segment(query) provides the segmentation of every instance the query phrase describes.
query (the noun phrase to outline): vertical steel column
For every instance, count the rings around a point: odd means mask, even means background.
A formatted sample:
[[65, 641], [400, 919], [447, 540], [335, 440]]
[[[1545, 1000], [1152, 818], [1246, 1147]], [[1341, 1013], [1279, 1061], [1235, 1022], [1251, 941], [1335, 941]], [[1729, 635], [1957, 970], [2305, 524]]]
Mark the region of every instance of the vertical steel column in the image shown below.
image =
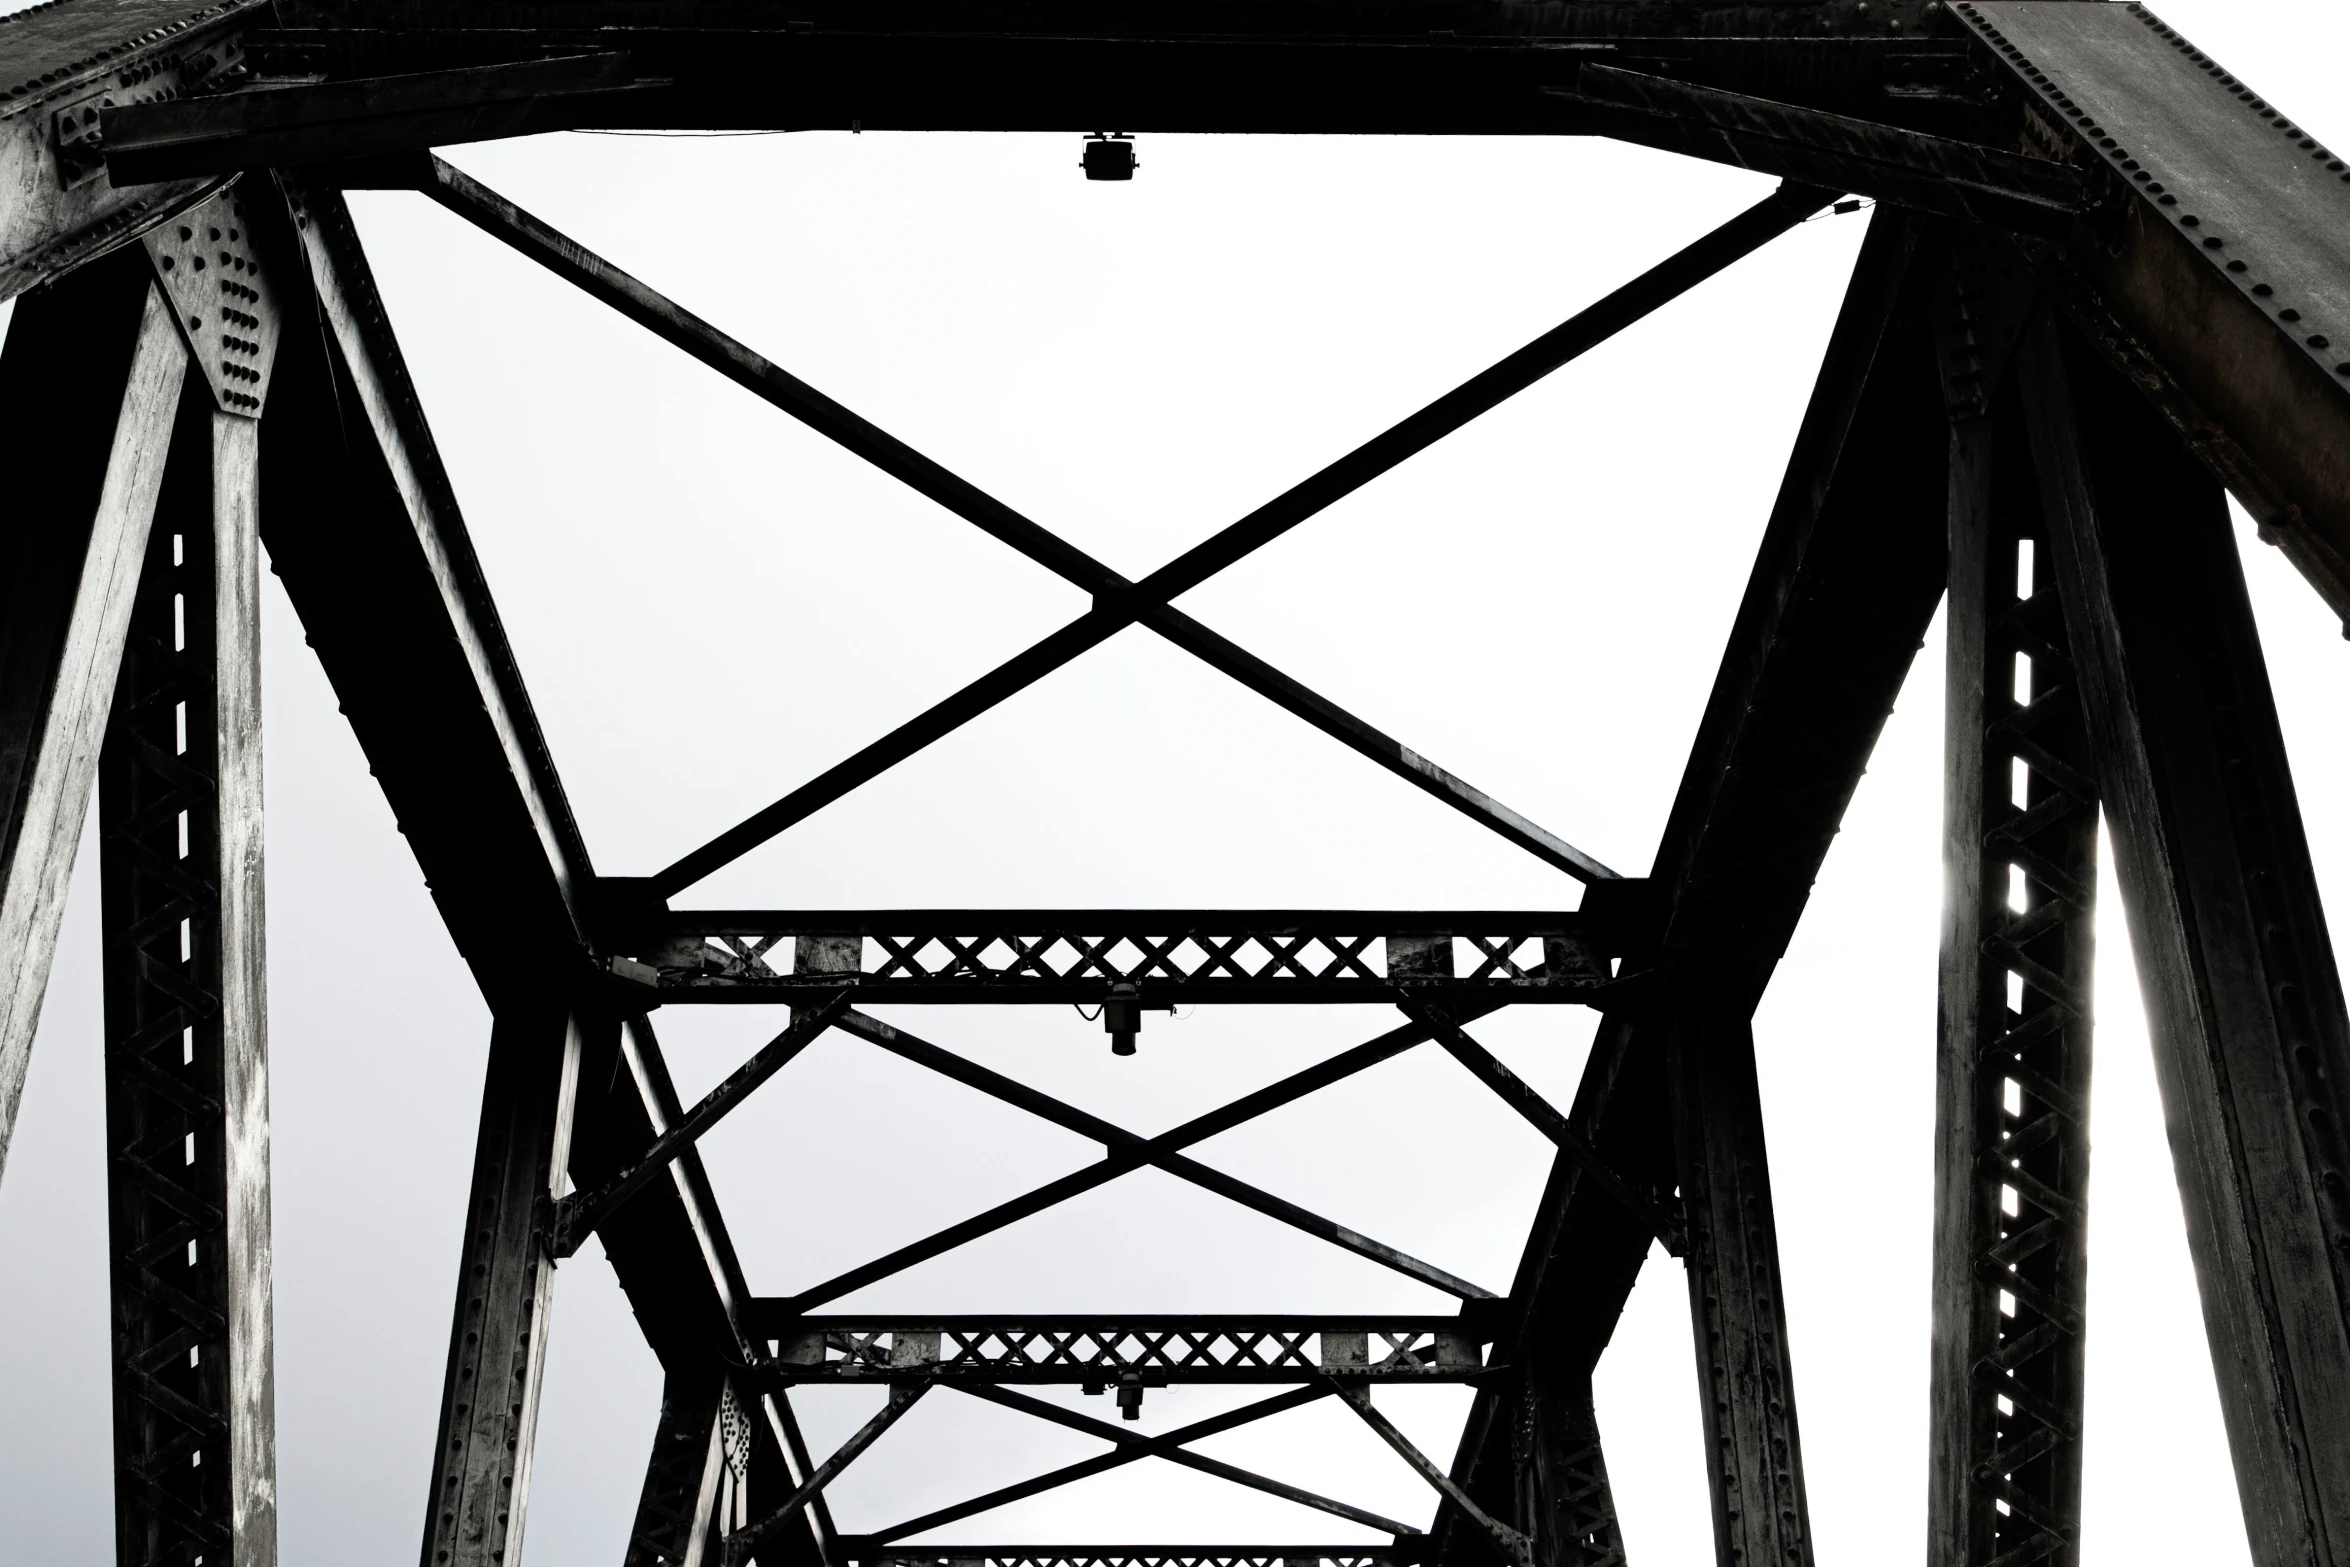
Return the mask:
[[1964, 251], [1943, 349], [1952, 405], [1945, 806], [1945, 891], [1938, 1064], [1929, 1567], [2077, 1561], [2081, 1462], [2097, 804], [2086, 728], [2019, 407], [1999, 378], [2027, 296], [1999, 309], [2000, 273]]
[[118, 1559], [125, 1564], [218, 1562], [263, 1567], [275, 1561], [266, 1044], [262, 900], [255, 423], [213, 407], [201, 377], [191, 373], [135, 598], [100, 775]]
[[0, 516], [0, 1169], [4, 1166], [115, 683], [189, 354], [143, 255], [129, 249], [19, 299], [0, 360], [0, 451], [19, 483]]
[[2044, 319], [2027, 338], [2019, 366], [2058, 573], [2154, 1044], [2155, 1057], [2252, 1552], [2262, 1567], [2350, 1563], [2350, 1036], [2350, 1024], [2221, 489], [2132, 388], [2078, 348], [2067, 326]]
[[1537, 1567], [1624, 1567], [1626, 1560], [1599, 1437], [1588, 1375], [1567, 1380], [1535, 1372], [1522, 1393], [1517, 1438], [1518, 1493], [1515, 1525], [1532, 1540]]
[[721, 1476], [728, 1464], [722, 1413], [728, 1391], [719, 1375], [684, 1375], [668, 1374], [651, 1456], [624, 1567], [705, 1567], [708, 1546], [714, 1535]]
[[557, 1002], [534, 1007], [510, 1000], [493, 1027], [422, 1561], [424, 1567], [509, 1567], [519, 1563], [554, 1274], [548, 1228], [568, 1163], [583, 1044], [582, 1025]]
[[1685, 1012], [1670, 1018], [1668, 1055], [1673, 1079], [1676, 1151], [1688, 1230], [1687, 1267], [1719, 1561], [1725, 1567], [1767, 1563], [1806, 1567], [1812, 1555], [1751, 1025], [1742, 1017]]

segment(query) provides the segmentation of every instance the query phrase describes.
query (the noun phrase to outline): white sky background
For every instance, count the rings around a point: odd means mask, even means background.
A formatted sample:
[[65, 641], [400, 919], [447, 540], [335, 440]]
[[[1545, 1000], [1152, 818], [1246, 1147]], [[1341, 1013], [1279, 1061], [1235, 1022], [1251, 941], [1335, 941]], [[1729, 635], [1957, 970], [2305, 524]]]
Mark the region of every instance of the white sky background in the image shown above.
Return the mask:
[[[1133, 185], [1085, 183], [1075, 136], [676, 139], [569, 136], [459, 151], [456, 162], [1116, 568], [1138, 576], [1761, 196], [1770, 182], [1607, 143], [1144, 138]], [[647, 873], [1074, 615], [1080, 595], [413, 196], [353, 201], [487, 570], [600, 869]], [[1625, 872], [1646, 870], [1866, 218], [1815, 221], [1188, 597], [1200, 618]], [[405, 1567], [420, 1531], [488, 1019], [275, 584], [267, 608], [280, 1497], [286, 1559]], [[1136, 629], [680, 900], [706, 905], [1555, 906], [1572, 884]], [[1818, 1558], [1855, 1567], [1922, 1548], [1941, 676], [1938, 620], [1757, 1022]], [[2245, 1554], [2121, 922], [2109, 879], [2099, 1006], [2085, 1562], [2241, 1561]], [[96, 875], [77, 884], [0, 1209], [0, 1563], [100, 1562], [111, 1554]], [[705, 1145], [755, 1289], [797, 1289], [1094, 1157], [1091, 1146], [836, 1037], [808, 1052]], [[1445, 1299], [1164, 1178], [1143, 1174], [842, 1303], [879, 1309], [1443, 1310]], [[1497, 1289], [1506, 1288], [1547, 1160], [1545, 1145], [1428, 1047], [1201, 1150], [1211, 1162]], [[1066, 1009], [898, 1009], [895, 1021], [1141, 1131], [1154, 1131], [1391, 1025], [1372, 1008], [1153, 1015], [1131, 1061]], [[561, 1270], [527, 1548], [533, 1567], [618, 1559], [650, 1440], [659, 1373], [595, 1247]], [[1681, 1268], [1654, 1255], [1600, 1373], [1600, 1415], [1631, 1555], [1644, 1567], [1711, 1560]], [[1147, 1464], [952, 1529], [954, 1540], [1323, 1542], [1359, 1532], [1203, 1477]], [[2316, 596], [2240, 531], [2322, 879], [2340, 916], [2350, 874], [2340, 699], [2350, 654]], [[938, 1394], [835, 1486], [843, 1528], [869, 1529], [1098, 1449], [1087, 1439]], [[2338, 84], [2350, 23], [2320, 7], [2172, 2], [2163, 14], [2320, 135], [2350, 145]], [[1344, 1411], [1325, 1403], [1202, 1449], [1418, 1522], [1433, 1498]], [[1525, 1009], [1477, 1030], [1555, 1101], [1568, 1100], [1593, 1026], [1587, 1013]], [[781, 1023], [763, 1011], [670, 1009], [655, 1020], [690, 1099]], [[1429, 1452], [1450, 1457], [1466, 1392], [1378, 1395]], [[1154, 1390], [1142, 1430], [1166, 1429], [1253, 1395]], [[812, 1443], [828, 1449], [879, 1400], [805, 1397]]]

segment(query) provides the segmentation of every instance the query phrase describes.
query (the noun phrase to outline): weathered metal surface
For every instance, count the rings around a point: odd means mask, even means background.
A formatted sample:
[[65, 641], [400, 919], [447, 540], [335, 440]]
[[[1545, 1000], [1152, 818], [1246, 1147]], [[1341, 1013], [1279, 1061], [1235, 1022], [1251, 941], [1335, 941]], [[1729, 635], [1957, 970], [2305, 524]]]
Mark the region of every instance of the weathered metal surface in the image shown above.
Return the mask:
[[2018, 364], [2071, 643], [2146, 1009], [2252, 1558], [2263, 1567], [2350, 1561], [2350, 1115], [2350, 1023], [2222, 492], [2145, 404], [2045, 318]]
[[193, 395], [182, 397], [153, 528], [149, 531], [100, 768], [100, 825], [106, 996], [106, 1071], [118, 1559], [129, 1564], [220, 1559], [266, 1567], [276, 1562], [268, 1117], [262, 900], [255, 426]]
[[[341, 198], [297, 191], [293, 217], [255, 211], [265, 265], [297, 316], [326, 320], [329, 331], [290, 334], [282, 345], [264, 425], [262, 525], [272, 561], [440, 904], [458, 949], [495, 1004], [585, 968], [569, 894], [592, 875], [480, 575]], [[599, 1235], [649, 1342], [668, 1370], [705, 1370], [758, 1353], [733, 1326], [747, 1287], [696, 1155], [689, 1149]], [[593, 1080], [572, 1145], [573, 1178], [591, 1189], [648, 1146], [678, 1111], [652, 1031], [638, 1022], [622, 1030], [621, 1070]]]
[[1795, 1392], [1751, 1026], [1744, 1020], [1683, 1014], [1664, 1025], [1674, 1097], [1676, 1148], [1689, 1239], [1686, 1269], [1718, 1562], [1808, 1564], [1813, 1558]]
[[117, 189], [105, 178], [98, 120], [109, 105], [164, 100], [235, 79], [242, 70], [240, 32], [262, 7], [258, 0], [229, 0], [199, 7], [184, 0], [64, 0], [0, 18], [0, 298], [6, 298], [79, 265], [140, 234], [202, 198], [220, 183], [215, 179], [187, 179], [135, 189]]
[[465, 1229], [422, 1555], [425, 1567], [513, 1567], [520, 1559], [555, 1277], [545, 1230], [569, 1160], [583, 1052], [593, 1049], [579, 1022], [552, 1005], [533, 1011], [516, 1004], [500, 1015], [493, 1031]]
[[143, 243], [156, 268], [158, 281], [175, 309], [193, 355], [218, 408], [256, 419], [264, 406], [282, 327], [277, 301], [259, 261], [242, 193], [233, 189], [221, 193], [147, 232]]
[[2022, 145], [2100, 170], [2123, 210], [2112, 236], [2068, 248], [2059, 265], [2124, 368], [2164, 402], [2171, 417], [2338, 612], [2350, 621], [2350, 165], [2142, 6], [1985, 0], [1952, 8], [2005, 59], [2023, 96]]
[[2098, 813], [2095, 772], [2020, 404], [2008, 374], [2009, 350], [2035, 300], [2017, 256], [1985, 245], [1956, 255], [1940, 335], [1952, 409], [1943, 926], [1937, 1093], [1932, 1446], [1928, 1528], [1931, 1567], [2078, 1561], [2089, 1171], [2088, 1121]]
[[262, 529], [273, 563], [477, 982], [493, 1003], [510, 990], [529, 997], [581, 961], [576, 899], [590, 868], [453, 494], [341, 196], [284, 179], [292, 221], [272, 214], [279, 239], [262, 253], [290, 315], [324, 324], [304, 337], [302, 364], [280, 364], [278, 376], [301, 375], [265, 417]]
[[857, 1003], [1094, 1004], [1117, 982], [1136, 983], [1148, 1008], [1196, 1002], [1273, 1003], [1383, 1002], [1405, 994], [1481, 1002], [1601, 1004], [1615, 980], [1589, 935], [1590, 923], [1574, 913], [1182, 910], [880, 910], [783, 912], [683, 911], [665, 916], [652, 937], [613, 939], [622, 950], [606, 966], [643, 1003], [808, 1003], [844, 990]]
[[15, 471], [42, 474], [44, 482], [26, 487], [0, 530], [0, 819], [0, 1167], [4, 1167], [109, 713], [187, 362], [185, 346], [142, 258], [126, 255], [73, 276], [19, 304], [0, 355], [0, 441]]
[[1133, 1377], [1139, 1385], [1292, 1383], [1330, 1377], [1367, 1381], [1458, 1382], [1480, 1375], [1487, 1368], [1478, 1338], [1459, 1317], [1031, 1316], [783, 1317], [776, 1319], [776, 1376], [784, 1382], [981, 1382], [995, 1384], [1076, 1384], [1095, 1391]]
[[261, 87], [185, 100], [126, 104], [105, 109], [99, 121], [109, 178], [130, 185], [292, 162], [316, 163], [397, 150], [524, 135], [541, 128], [543, 101], [628, 87], [635, 77], [627, 55], [603, 52], [444, 71], [293, 86]]
[[728, 1461], [721, 1412], [727, 1384], [716, 1374], [670, 1375], [665, 1382], [652, 1452], [622, 1567], [710, 1567], [709, 1543], [714, 1538], [721, 1477]]
[[1530, 1537], [1537, 1567], [1625, 1567], [1626, 1557], [1601, 1445], [1589, 1379], [1535, 1370], [1521, 1377], [1512, 1440], [1517, 1469], [1516, 1514], [1520, 1526]]
[[523, 1], [373, 0], [285, 5], [257, 53], [266, 71], [364, 77], [526, 57], [532, 49], [627, 48], [642, 74], [674, 83], [624, 110], [585, 107], [555, 124], [654, 124], [710, 128], [1093, 131], [1109, 124], [1140, 131], [1546, 134], [1580, 128], [1572, 110], [1545, 96], [1596, 54], [1645, 70], [1661, 66], [1706, 85], [1929, 128], [1967, 121], [1976, 109], [1963, 35], [1930, 0], [1830, 0], [1825, 4], [1524, 3], [1520, 0], [1416, 0], [1395, 4], [1240, 4], [1211, 0], [1106, 9], [1080, 3], [1007, 5], [991, 0], [874, 9], [817, 3], [782, 7], [731, 0], [591, 0], [551, 12]]

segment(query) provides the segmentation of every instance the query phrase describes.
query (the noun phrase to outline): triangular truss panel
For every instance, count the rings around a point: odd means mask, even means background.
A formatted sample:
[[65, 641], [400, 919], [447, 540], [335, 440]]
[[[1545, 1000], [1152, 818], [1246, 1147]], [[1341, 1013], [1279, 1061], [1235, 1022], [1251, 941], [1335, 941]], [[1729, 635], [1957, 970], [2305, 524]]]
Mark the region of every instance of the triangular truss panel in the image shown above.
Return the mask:
[[[2248, 1536], [2261, 1567], [2350, 1562], [2350, 1025], [2226, 513], [2231, 491], [2337, 612], [2350, 611], [2350, 166], [2146, 9], [2087, 0], [1365, 1], [843, 5], [700, 0], [55, 1], [0, 23], [0, 292], [20, 296], [0, 364], [0, 432], [20, 481], [0, 549], [0, 1156], [6, 1152], [79, 831], [95, 795], [102, 847], [118, 1550], [123, 1563], [268, 1563], [276, 1556], [255, 608], [265, 547], [495, 1017], [424, 1538], [425, 1567], [517, 1561], [558, 1265], [597, 1237], [667, 1378], [628, 1563], [1073, 1567], [1621, 1563], [1590, 1376], [1653, 1244], [1686, 1273], [1719, 1561], [1813, 1559], [1751, 1020], [1936, 607], [1948, 604], [1946, 874], [1937, 1101], [1929, 1560], [1937, 1567], [2072, 1563], [2079, 1554], [2096, 823], [2107, 821], [2133, 933]], [[433, 146], [567, 128], [1084, 132], [1088, 177], [1132, 177], [1132, 143], [1132, 132], [1603, 135], [1779, 177], [1767, 198], [1144, 577], [1126, 578], [431, 154]], [[599, 874], [571, 814], [344, 200], [349, 188], [413, 189], [1085, 594], [1090, 607], [1025, 651], [648, 875]], [[1612, 867], [1185, 614], [1182, 595], [1827, 207], [1877, 203], [1665, 830], [1645, 876]], [[701, 909], [695, 885], [1129, 627], [1169, 642], [1574, 882], [1551, 910]], [[752, 1292], [701, 1164], [696, 1141], [823, 1035], [844, 1036], [1099, 1144], [1100, 1160], [786, 1297]], [[878, 1316], [840, 1308], [860, 1288], [1142, 1169], [1205, 1191], [1458, 1302], [1439, 1312], [1305, 1316]], [[1550, 1143], [1556, 1159], [1515, 1277], [1474, 1282], [1219, 1169], [1193, 1146], [1430, 1042]], [[1155, 1136], [1114, 1125], [864, 1009], [1073, 1003], [1097, 1007], [1114, 1052], [1170, 1005], [1371, 1003], [1387, 1020], [1353, 1048]], [[1144, 1458], [1201, 1469], [1386, 1537], [1371, 1546], [903, 1544], [1007, 1501]], [[1107, 1456], [858, 1536], [835, 1528], [825, 1487], [921, 1398], [942, 1387], [1110, 1441]], [[1439, 1498], [1429, 1530], [1202, 1455], [1199, 1440], [1324, 1398], [1358, 1416]], [[775, 1008], [773, 1039], [690, 1107], [664, 1065], [655, 1010], [697, 1004]], [[1543, 1098], [1476, 1037], [1500, 1008], [1567, 1005], [1602, 1015], [1572, 1101]], [[1114, 1390], [1122, 1410], [1174, 1382], [1266, 1386], [1236, 1412], [1147, 1437], [1024, 1392], [1044, 1383]], [[1458, 1451], [1422, 1453], [1374, 1394], [1402, 1382], [1475, 1387]], [[888, 1390], [882, 1411], [821, 1459], [802, 1441], [792, 1391], [855, 1382]]]

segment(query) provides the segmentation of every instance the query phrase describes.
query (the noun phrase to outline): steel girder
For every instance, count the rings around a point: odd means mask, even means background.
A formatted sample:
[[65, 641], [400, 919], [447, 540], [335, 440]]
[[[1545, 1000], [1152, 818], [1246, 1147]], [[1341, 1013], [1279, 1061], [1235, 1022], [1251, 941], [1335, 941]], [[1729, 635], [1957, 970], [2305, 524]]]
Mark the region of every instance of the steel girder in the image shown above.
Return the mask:
[[[288, 345], [266, 410], [262, 537], [496, 1017], [426, 1563], [512, 1561], [518, 1550], [555, 1260], [600, 1237], [670, 1379], [630, 1560], [1155, 1564], [1621, 1561], [1588, 1374], [1652, 1240], [1686, 1258], [1722, 1560], [1810, 1558], [1750, 1019], [1946, 580], [1952, 591], [1950, 831], [1938, 1211], [1933, 1558], [1937, 1567], [2070, 1559], [2077, 1515], [2092, 807], [2114, 823], [2253, 1546], [2262, 1565], [2350, 1560], [2350, 1256], [2338, 1245], [2350, 1032], [2218, 496], [2224, 483], [2339, 610], [2350, 609], [2350, 168], [2140, 6], [1988, 1], [1166, 5], [1100, 10], [949, 1], [893, 10], [415, 0], [191, 9], [69, 0], [0, 24], [0, 295], [59, 277], [20, 313], [0, 396], [26, 395], [29, 354], [69, 365], [16, 430], [64, 474], [55, 526], [8, 539], [0, 1152], [44, 978], [62, 868], [90, 783], [75, 737], [106, 729], [110, 1047], [121, 1057], [116, 1226], [125, 1559], [185, 1559], [153, 1517], [239, 1562], [267, 1559], [256, 796], [160, 850], [161, 818], [208, 792], [226, 802], [252, 755], [225, 664], [212, 690], [124, 639], [209, 558], [149, 543], [158, 484], [195, 482], [198, 404], [166, 396], [191, 363], [214, 420], [215, 521], [251, 522], [250, 439], [280, 306], [326, 329]], [[1197, 551], [1127, 582], [463, 176], [419, 155], [438, 143], [575, 125], [1602, 134], [1777, 174], [1795, 183]], [[649, 878], [599, 878], [589, 864], [337, 190], [408, 183], [1085, 589], [1096, 609], [1065, 632]], [[1871, 230], [1651, 876], [1626, 879], [1176, 612], [1169, 600], [1848, 190], [1887, 204]], [[1590, 886], [1574, 915], [1290, 911], [673, 912], [667, 900], [766, 838], [1128, 624], [1141, 624]], [[707, 1190], [694, 1140], [828, 1028], [1103, 1142], [1098, 1164], [790, 1298], [754, 1298]], [[819, 1318], [813, 1307], [1144, 1165], [1156, 1166], [1457, 1296], [1429, 1320]], [[1234, 1180], [1182, 1148], [1433, 1039], [1558, 1146], [1559, 1158], [1516, 1280], [1505, 1296]], [[1367, 1043], [1156, 1138], [1137, 1137], [853, 1010], [857, 1001], [1359, 1000], [1396, 1004], [1406, 1021]], [[1188, 1465], [1391, 1534], [1392, 1547], [895, 1547], [893, 1541], [1145, 1456]], [[841, 1536], [823, 1486], [939, 1384], [1107, 1439], [1104, 1456], [863, 1536]], [[1337, 1395], [1419, 1470], [1441, 1497], [1432, 1534], [1188, 1451], [1251, 1420]], [[687, 999], [790, 1004], [793, 1026], [691, 1109], [671, 1086], [646, 1013]], [[1522, 1001], [1576, 1000], [1608, 1014], [1574, 1105], [1551, 1108], [1485, 1053], [1463, 1025]], [[1048, 1379], [1118, 1389], [1121, 1404], [1168, 1380], [1297, 1382], [1294, 1391], [1149, 1439], [1009, 1390]], [[1427, 1460], [1370, 1404], [1363, 1382], [1472, 1379], [1480, 1394], [1449, 1471]], [[800, 1441], [788, 1389], [871, 1379], [893, 1388], [877, 1417], [820, 1464]], [[238, 1460], [196, 1494], [139, 1487], [174, 1418]], [[219, 706], [220, 755], [157, 756], [139, 726], [184, 688]], [[187, 1230], [215, 1305], [155, 1287], [156, 1236]], [[246, 174], [206, 299], [185, 300], [220, 181]], [[211, 1139], [188, 1174], [148, 1169], [144, 1149], [184, 1122]], [[191, 921], [185, 975], [142, 948], [170, 916]], [[194, 1029], [183, 1085], [143, 1055], [171, 1028]], [[198, 1375], [160, 1377], [155, 1349], [196, 1334]], [[2034, 660], [2012, 711], [1986, 696], [2019, 654]], [[245, 646], [248, 604], [202, 628], [224, 650]]]

